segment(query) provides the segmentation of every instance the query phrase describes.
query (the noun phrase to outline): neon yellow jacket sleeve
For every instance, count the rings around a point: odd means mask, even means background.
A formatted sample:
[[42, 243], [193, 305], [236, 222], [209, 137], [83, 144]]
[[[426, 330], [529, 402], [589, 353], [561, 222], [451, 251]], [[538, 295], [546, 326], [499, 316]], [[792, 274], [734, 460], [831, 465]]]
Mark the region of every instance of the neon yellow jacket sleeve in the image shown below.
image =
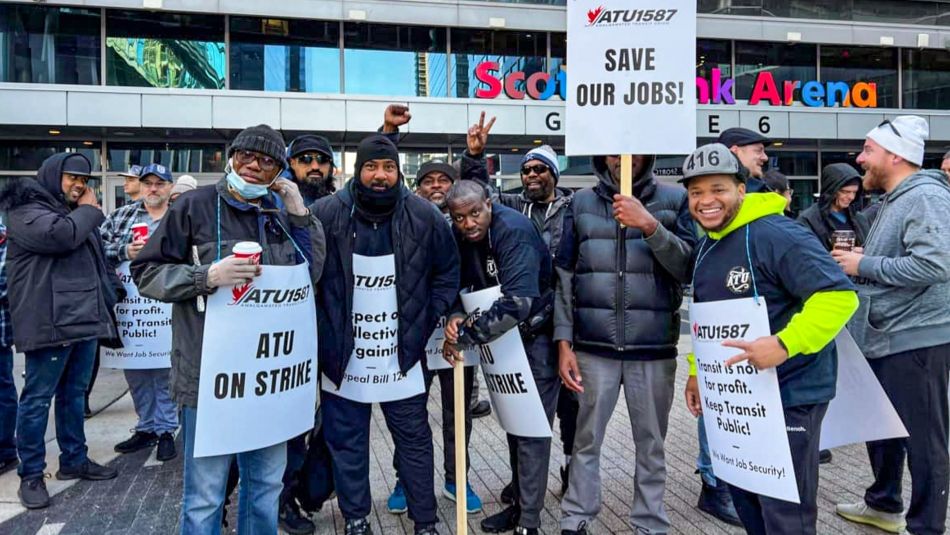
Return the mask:
[[786, 347], [790, 358], [800, 354], [814, 354], [830, 343], [846, 324], [858, 307], [858, 299], [855, 291], [847, 290], [817, 292], [806, 300], [802, 310], [793, 316], [784, 329], [776, 334]]
[[692, 351], [686, 355], [689, 366], [689, 376], [697, 376], [697, 368], [695, 355]]

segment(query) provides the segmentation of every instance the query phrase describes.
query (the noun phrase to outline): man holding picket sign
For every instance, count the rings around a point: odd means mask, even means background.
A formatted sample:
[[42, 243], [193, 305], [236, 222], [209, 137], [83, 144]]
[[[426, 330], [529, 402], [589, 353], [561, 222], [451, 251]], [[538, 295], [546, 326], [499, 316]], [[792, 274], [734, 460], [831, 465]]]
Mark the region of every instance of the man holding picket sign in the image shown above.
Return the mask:
[[371, 135], [358, 145], [353, 179], [339, 191], [310, 206], [329, 234], [326, 270], [318, 288], [317, 304], [322, 378], [322, 406], [325, 437], [333, 459], [333, 472], [346, 535], [365, 535], [373, 533], [367, 520], [372, 508], [369, 474], [369, 433], [372, 404], [379, 402], [395, 444], [396, 465], [407, 496], [408, 515], [414, 521], [416, 535], [436, 535], [437, 507], [434, 493], [433, 446], [427, 414], [427, 397], [423, 374], [426, 342], [440, 317], [449, 309], [458, 292], [458, 258], [451, 234], [442, 214], [427, 200], [412, 194], [404, 184], [397, 147], [383, 135]]
[[181, 410], [184, 445], [184, 484], [180, 526], [183, 535], [219, 533], [228, 471], [235, 456], [240, 472], [240, 531], [258, 534], [277, 534], [278, 502], [286, 460], [285, 441], [312, 427], [316, 393], [316, 332], [312, 284], [320, 278], [326, 244], [320, 222], [310, 214], [295, 183], [277, 176], [285, 165], [283, 136], [265, 124], [240, 131], [229, 147], [226, 174], [216, 185], [202, 187], [180, 198], [169, 210], [130, 268], [142, 296], [173, 303], [171, 391]]
[[[834, 394], [837, 356], [833, 340], [858, 306], [854, 287], [812, 234], [783, 215], [786, 200], [776, 193], [747, 193], [736, 161], [724, 145], [717, 143], [699, 147], [684, 161], [682, 182], [687, 187], [690, 213], [707, 233], [694, 252], [693, 284], [694, 300], [690, 312], [696, 361], [692, 359], [686, 394], [688, 408], [695, 416], [703, 412], [717, 476], [728, 481], [739, 517], [748, 533], [816, 533], [819, 441], [822, 418]], [[793, 467], [796, 485], [785, 484], [785, 500], [743, 487], [777, 488], [791, 477], [781, 466], [783, 453]], [[697, 376], [697, 360], [702, 372], [703, 396]], [[784, 420], [770, 407], [781, 406]], [[776, 441], [788, 439], [787, 450]], [[767, 475], [750, 464], [768, 468]], [[780, 398], [770, 398], [777, 388]]]
[[[447, 359], [460, 360], [459, 347], [481, 346], [482, 364], [495, 411], [507, 433], [515, 496], [514, 504], [481, 522], [482, 531], [496, 533], [514, 530], [516, 534], [537, 534], [546, 491], [551, 440], [550, 426], [554, 416], [559, 389], [554, 345], [551, 340], [553, 301], [553, 269], [548, 249], [531, 220], [516, 211], [490, 200], [488, 191], [478, 181], [464, 180], [453, 185], [445, 199], [454, 224], [461, 263], [462, 304], [466, 312], [457, 307], [448, 320], [445, 333]], [[466, 300], [484, 297], [476, 307], [465, 306]], [[506, 369], [494, 368], [505, 360]]]
[[117, 269], [120, 279], [127, 287], [128, 298], [116, 305], [119, 335], [125, 347], [121, 349], [103, 348], [103, 366], [123, 369], [139, 420], [130, 438], [115, 445], [115, 452], [129, 453], [158, 444], [156, 458], [160, 461], [167, 461], [177, 456], [173, 433], [178, 427], [178, 411], [169, 394], [169, 359], [171, 336], [169, 327], [150, 327], [168, 320], [167, 304], [151, 310], [156, 301], [141, 300], [130, 281], [129, 263], [137, 258], [149, 236], [155, 232], [168, 209], [173, 180], [171, 173], [164, 165], [152, 163], [144, 167], [138, 180], [142, 194], [139, 199], [114, 211], [100, 227], [106, 257], [112, 267]]

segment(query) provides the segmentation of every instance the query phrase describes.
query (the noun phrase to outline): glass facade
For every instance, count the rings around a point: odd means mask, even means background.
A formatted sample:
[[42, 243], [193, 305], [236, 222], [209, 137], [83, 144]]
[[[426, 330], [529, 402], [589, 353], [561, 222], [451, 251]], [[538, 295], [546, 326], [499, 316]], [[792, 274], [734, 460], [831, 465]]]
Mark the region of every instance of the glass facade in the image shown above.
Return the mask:
[[930, 50], [904, 49], [903, 54], [903, 108], [922, 109], [946, 109], [950, 104], [950, 53], [944, 50]]
[[223, 89], [225, 84], [224, 18], [220, 16], [132, 11], [111, 11], [107, 12], [106, 31], [106, 64], [108, 85], [146, 87]]
[[[770, 73], [780, 94], [783, 94], [783, 82], [788, 81], [807, 81], [816, 79], [817, 69], [817, 54], [815, 45], [801, 43], [795, 44], [779, 43], [735, 41], [735, 79], [736, 99], [749, 100], [757, 80], [761, 80], [759, 74]], [[793, 91], [793, 99], [798, 99], [800, 95], [800, 88]]]
[[696, 54], [697, 76], [709, 80], [711, 77], [714, 69], [719, 69], [723, 79], [732, 77], [732, 41], [701, 39], [697, 39], [697, 50]]
[[230, 88], [248, 90], [333, 93], [340, 93], [340, 53], [339, 49], [340, 23], [336, 21], [324, 21], [293, 19], [272, 19], [245, 17], [230, 17]]
[[937, 0], [923, 1], [909, 0], [705, 0], [699, 0], [697, 7], [699, 13], [746, 16], [794, 18], [846, 21], [892, 23], [928, 25], [950, 25], [950, 8], [947, 3]]
[[98, 147], [84, 145], [82, 142], [72, 141], [0, 141], [0, 170], [9, 171], [21, 171], [29, 174], [37, 171], [45, 159], [59, 152], [76, 152], [85, 155], [93, 165], [93, 172], [101, 171]]
[[[513, 72], [524, 72], [524, 80], [536, 72], [548, 72], [545, 65], [547, 53], [547, 32], [486, 30], [461, 28], [453, 28], [451, 34], [452, 60], [450, 88], [450, 96], [465, 98], [475, 98], [477, 90], [491, 90], [491, 85], [485, 81], [485, 77], [476, 76], [476, 71], [480, 65], [488, 72], [489, 67], [485, 62], [493, 62], [489, 74], [500, 81]], [[514, 83], [514, 95], [523, 93], [525, 89], [524, 81]], [[511, 98], [506, 89], [502, 88], [497, 97], [501, 98]], [[566, 56], [566, 47], [561, 53], [560, 59]], [[563, 61], [557, 65], [558, 69]]]
[[0, 82], [98, 85], [100, 81], [100, 10], [60, 7], [50, 7], [19, 4], [0, 4]]
[[166, 166], [172, 173], [200, 173], [223, 172], [225, 164], [225, 144], [176, 144], [154, 143], [129, 143], [111, 142], [108, 146], [108, 167], [110, 172], [118, 172], [126, 170], [132, 165], [146, 165], [152, 163], [159, 163]]
[[446, 86], [447, 78], [446, 28], [398, 25], [352, 23], [344, 23], [344, 48], [345, 91], [350, 94], [401, 96], [444, 97], [448, 95]]
[[898, 50], [893, 48], [821, 45], [821, 80], [829, 82], [838, 81], [854, 84], [860, 82], [874, 83], [876, 87], [877, 107], [897, 107], [898, 77]]

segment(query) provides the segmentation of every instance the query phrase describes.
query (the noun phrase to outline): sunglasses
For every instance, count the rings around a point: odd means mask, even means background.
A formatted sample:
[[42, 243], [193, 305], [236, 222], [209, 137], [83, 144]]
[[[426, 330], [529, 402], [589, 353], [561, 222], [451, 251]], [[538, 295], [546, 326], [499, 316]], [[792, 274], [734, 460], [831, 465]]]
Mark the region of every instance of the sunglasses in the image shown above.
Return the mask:
[[890, 127], [890, 128], [896, 136], [901, 137], [902, 137], [900, 133], [893, 124], [890, 120], [886, 119], [885, 120], [881, 122], [878, 126], [879, 127], [886, 125]]
[[332, 158], [327, 156], [323, 154], [306, 154], [296, 158], [298, 161], [306, 165], [310, 165], [315, 161], [319, 164], [324, 164], [332, 162]]
[[256, 160], [262, 171], [271, 171], [278, 167], [278, 162], [273, 158], [258, 153], [253, 151], [245, 150], [239, 150], [235, 152], [236, 160], [243, 165], [247, 165]]
[[536, 175], [540, 175], [551, 169], [547, 166], [542, 164], [537, 164], [532, 166], [523, 166], [521, 169], [521, 174], [525, 176], [530, 175], [533, 171]]

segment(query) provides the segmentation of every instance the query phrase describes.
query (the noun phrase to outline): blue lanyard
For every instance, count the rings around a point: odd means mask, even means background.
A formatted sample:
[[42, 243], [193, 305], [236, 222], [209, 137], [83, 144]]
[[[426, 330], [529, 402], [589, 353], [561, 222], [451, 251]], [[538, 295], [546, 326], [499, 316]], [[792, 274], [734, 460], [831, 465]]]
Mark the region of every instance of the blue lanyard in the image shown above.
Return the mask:
[[[220, 261], [222, 249], [221, 242], [221, 196], [217, 195], [216, 212], [216, 262]], [[292, 236], [283, 225], [277, 216], [274, 220], [290, 241], [305, 264], [307, 262], [306, 257]]]

